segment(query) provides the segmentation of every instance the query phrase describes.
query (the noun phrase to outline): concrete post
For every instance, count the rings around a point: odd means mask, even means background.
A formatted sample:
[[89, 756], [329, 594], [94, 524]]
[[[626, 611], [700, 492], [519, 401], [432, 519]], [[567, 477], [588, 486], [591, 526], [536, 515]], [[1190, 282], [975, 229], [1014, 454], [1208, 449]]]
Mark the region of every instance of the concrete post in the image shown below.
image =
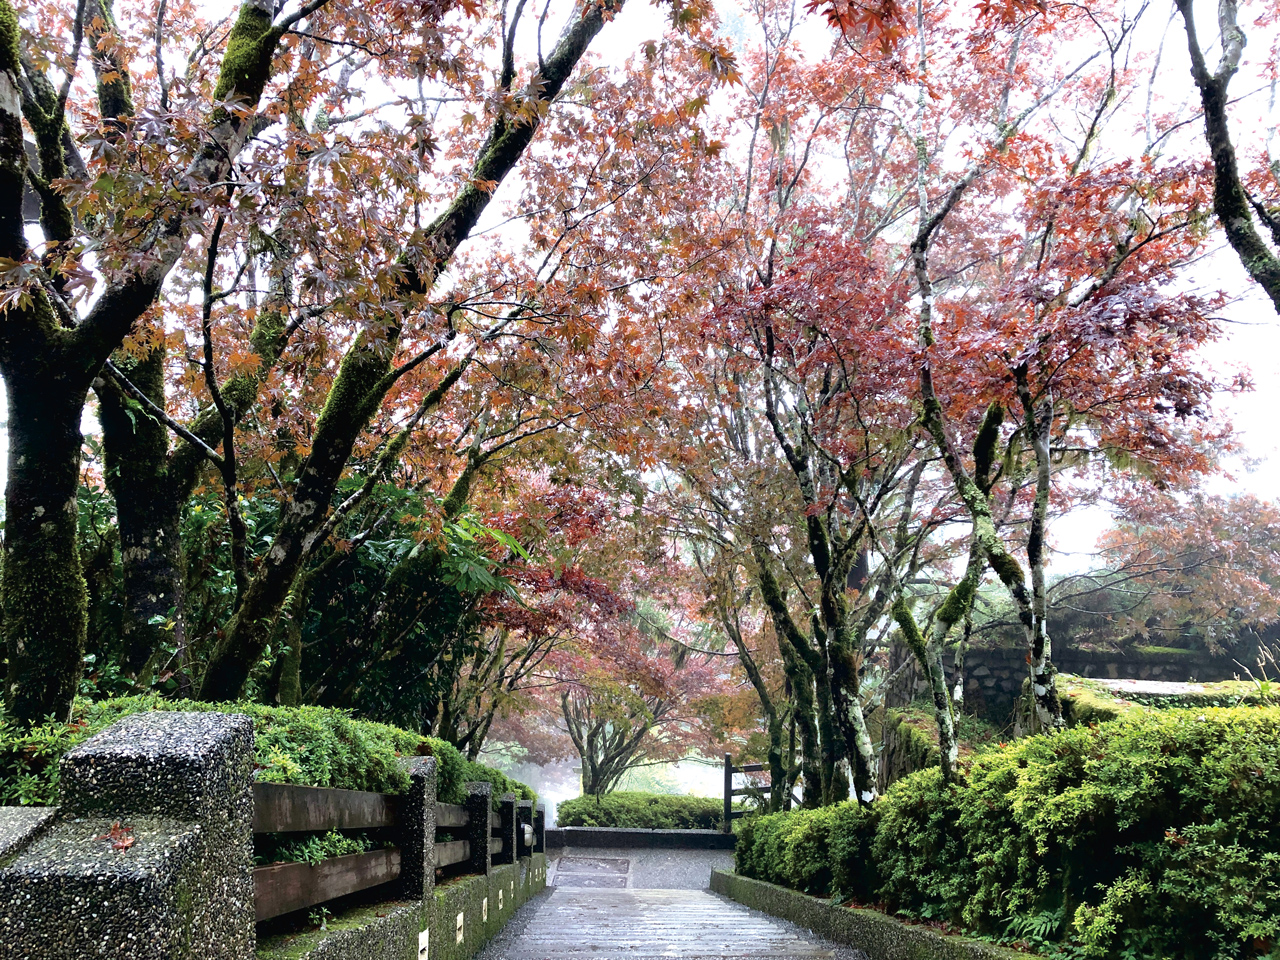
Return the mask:
[[409, 790], [401, 799], [398, 813], [399, 831], [397, 842], [401, 850], [401, 872], [402, 898], [408, 900], [428, 899], [434, 889], [437, 774], [437, 760], [433, 757], [414, 757], [405, 764], [411, 781]]
[[545, 826], [546, 814], [545, 807], [540, 805], [534, 813], [534, 831], [535, 835], [533, 853], [545, 853]]
[[514, 794], [509, 793], [502, 796], [499, 802], [499, 811], [500, 823], [494, 832], [494, 836], [503, 840], [503, 850], [493, 855], [492, 862], [499, 865], [515, 863], [516, 857], [516, 799]]
[[143, 960], [251, 960], [255, 950], [252, 821], [253, 722], [247, 717], [227, 714], [157, 712], [126, 717], [62, 757], [60, 771], [63, 804], [53, 825], [24, 844], [0, 866], [0, 960], [81, 960], [85, 957]]
[[[532, 834], [533, 822], [533, 802], [526, 800], [517, 801], [516, 810], [516, 819], [517, 857], [522, 858], [529, 857], [533, 852]], [[526, 839], [526, 826], [528, 830], [528, 839]]]
[[465, 804], [469, 817], [467, 833], [471, 854], [467, 869], [467, 873], [489, 875], [492, 864], [489, 843], [491, 836], [490, 820], [492, 784], [486, 781], [466, 783], [468, 793]]

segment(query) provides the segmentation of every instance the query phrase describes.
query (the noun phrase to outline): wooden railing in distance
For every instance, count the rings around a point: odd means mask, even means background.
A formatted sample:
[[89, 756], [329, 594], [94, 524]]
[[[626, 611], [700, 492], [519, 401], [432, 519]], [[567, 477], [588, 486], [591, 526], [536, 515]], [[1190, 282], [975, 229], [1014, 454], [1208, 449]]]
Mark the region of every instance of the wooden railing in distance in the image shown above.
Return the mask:
[[767, 769], [766, 765], [761, 763], [747, 764], [740, 766], [733, 766], [731, 754], [724, 754], [724, 802], [722, 831], [730, 834], [732, 820], [743, 816], [745, 811], [733, 809], [733, 797], [753, 793], [771, 791], [771, 784], [754, 785], [737, 789], [733, 785], [733, 777], [735, 773], [761, 772]]
[[[333, 899], [396, 880], [400, 876], [401, 856], [399, 849], [388, 848], [323, 860], [314, 865], [306, 862], [272, 864], [254, 869], [256, 920], [261, 921], [318, 905]], [[397, 825], [397, 800], [394, 796], [376, 793], [257, 782], [253, 787], [255, 834], [334, 830], [375, 829]]]

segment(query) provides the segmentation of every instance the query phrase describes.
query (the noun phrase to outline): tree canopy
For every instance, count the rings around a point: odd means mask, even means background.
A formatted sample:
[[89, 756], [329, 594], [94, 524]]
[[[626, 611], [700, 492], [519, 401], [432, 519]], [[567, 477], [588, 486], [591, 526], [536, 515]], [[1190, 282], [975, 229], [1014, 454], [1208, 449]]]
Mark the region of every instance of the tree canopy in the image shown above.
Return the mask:
[[1237, 443], [1214, 398], [1248, 383], [1206, 361], [1236, 290], [1219, 288], [1202, 263], [1224, 241], [1274, 302], [1279, 173], [1265, 132], [1240, 120], [1258, 101], [1227, 96], [1237, 73], [1276, 82], [1275, 12], [1221, 0], [1215, 49], [1188, 0], [1165, 12], [1125, 0], [876, 3], [758, 1], [735, 8], [666, 0], [648, 21], [620, 0], [575, 3], [245, 0], [223, 18], [194, 0], [0, 0], [0, 368], [9, 407], [2, 599], [7, 714], [23, 724], [68, 717], [73, 698], [157, 690], [167, 696], [333, 706], [438, 735], [475, 757], [496, 729], [546, 756], [576, 751], [588, 792], [607, 791], [632, 764], [726, 746], [768, 759], [777, 804], [875, 798], [878, 762], [866, 719], [910, 662], [928, 682], [947, 779], [954, 774], [965, 648], [1002, 607], [1028, 654], [1026, 729], [1061, 725], [1054, 664], [1054, 527], [1080, 505], [1117, 503], [1097, 582], [1137, 585], [1122, 632], [1198, 637], [1212, 650], [1277, 620], [1274, 506], [1203, 490]]

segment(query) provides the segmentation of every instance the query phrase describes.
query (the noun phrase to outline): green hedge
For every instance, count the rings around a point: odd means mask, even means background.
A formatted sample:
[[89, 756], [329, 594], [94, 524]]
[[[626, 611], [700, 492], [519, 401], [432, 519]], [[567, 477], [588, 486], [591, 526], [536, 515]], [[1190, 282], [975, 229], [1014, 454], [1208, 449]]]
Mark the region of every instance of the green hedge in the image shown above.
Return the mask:
[[935, 768], [902, 779], [868, 812], [849, 804], [746, 821], [737, 848], [738, 870], [746, 875], [816, 893], [845, 893], [920, 918], [945, 921], [979, 933], [1041, 945], [1065, 942], [1073, 955], [1098, 958], [1163, 957], [1187, 960], [1280, 956], [1280, 708], [1206, 709], [1135, 713], [1116, 721], [1026, 739], [980, 753], [966, 767], [961, 785], [945, 786]]
[[600, 797], [586, 796], [563, 801], [557, 807], [557, 825], [563, 826], [632, 828], [649, 829], [719, 829], [723, 819], [723, 800], [719, 798], [704, 798], [680, 795], [667, 795], [638, 792], [613, 792]]
[[872, 899], [879, 884], [870, 850], [881, 806], [862, 807], [855, 801], [847, 801], [833, 806], [746, 818], [740, 823], [735, 855], [737, 873], [824, 897], [834, 891], [865, 901]]
[[497, 794], [510, 791], [532, 800], [532, 791], [498, 772], [465, 760], [452, 745], [388, 725], [353, 718], [345, 711], [315, 707], [273, 707], [244, 702], [213, 704], [191, 701], [167, 701], [151, 695], [94, 702], [77, 702], [70, 724], [52, 723], [25, 730], [11, 723], [0, 723], [0, 804], [52, 804], [57, 799], [58, 759], [71, 748], [126, 715], [150, 711], [228, 712], [249, 715], [255, 722], [256, 778], [261, 781], [395, 793], [408, 789], [408, 778], [398, 758], [420, 754], [438, 757], [438, 796], [445, 802], [462, 802], [467, 780], [492, 780]]

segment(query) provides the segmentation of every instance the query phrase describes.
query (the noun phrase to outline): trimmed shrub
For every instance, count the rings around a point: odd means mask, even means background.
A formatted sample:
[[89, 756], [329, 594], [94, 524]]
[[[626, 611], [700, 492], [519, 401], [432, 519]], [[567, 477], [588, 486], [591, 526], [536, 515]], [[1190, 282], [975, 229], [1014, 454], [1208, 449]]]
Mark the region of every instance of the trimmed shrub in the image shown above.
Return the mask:
[[[1159, 957], [1195, 960], [1268, 957], [1280, 954], [1280, 708], [1242, 708], [1140, 712], [1112, 722], [1026, 739], [976, 755], [966, 766], [962, 783], [947, 787], [932, 769], [899, 780], [870, 811], [840, 827], [840, 811], [850, 805], [755, 818], [743, 823], [737, 854], [740, 873], [819, 894], [827, 877], [834, 891], [847, 893], [865, 872], [867, 850], [878, 874], [877, 892], [891, 908], [916, 917], [943, 919], [989, 935], [1023, 938], [1032, 929], [1040, 941], [1068, 941], [1079, 956], [1102, 958]], [[827, 864], [821, 863], [824, 835], [832, 847]]]
[[741, 823], [735, 854], [736, 872], [819, 896], [838, 894], [868, 899], [877, 887], [875, 868], [869, 855], [878, 811], [861, 808], [855, 801], [847, 801], [833, 806], [751, 817]]
[[557, 807], [557, 825], [564, 826], [603, 827], [653, 829], [719, 829], [723, 819], [723, 799], [635, 792], [613, 792], [600, 797], [586, 796], [563, 801]]
[[385, 724], [354, 719], [346, 711], [315, 707], [275, 707], [245, 702], [214, 704], [192, 701], [167, 701], [154, 696], [138, 696], [95, 702], [77, 701], [70, 724], [51, 723], [24, 730], [11, 723], [0, 724], [0, 804], [51, 804], [57, 802], [58, 760], [63, 753], [128, 714], [151, 711], [227, 712], [249, 715], [255, 722], [256, 765], [255, 776], [259, 781], [395, 793], [408, 789], [408, 777], [399, 760], [400, 756], [437, 755], [439, 796], [464, 797], [467, 779], [491, 779], [504, 790], [530, 796], [533, 792], [500, 773], [466, 761], [451, 745]]

